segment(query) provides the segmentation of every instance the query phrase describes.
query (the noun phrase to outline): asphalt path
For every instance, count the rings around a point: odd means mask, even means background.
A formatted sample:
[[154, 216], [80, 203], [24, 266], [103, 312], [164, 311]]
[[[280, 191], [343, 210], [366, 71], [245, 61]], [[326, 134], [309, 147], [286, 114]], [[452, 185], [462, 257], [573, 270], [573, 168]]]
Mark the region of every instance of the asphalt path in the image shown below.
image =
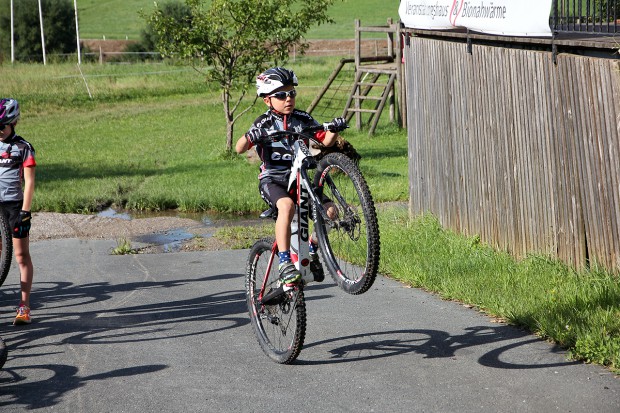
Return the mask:
[[278, 365], [264, 355], [255, 339], [247, 313], [243, 288], [247, 251], [180, 252], [118, 256], [108, 254], [116, 242], [69, 239], [33, 243], [31, 247], [36, 270], [33, 292], [33, 324], [25, 327], [12, 327], [13, 309], [18, 296], [17, 271], [14, 267], [0, 293], [0, 334], [8, 344], [9, 358], [0, 373], [0, 412], [31, 411], [78, 412], [319, 412], [620, 412], [620, 380], [603, 367], [569, 361], [564, 352], [530, 334], [494, 321], [477, 311], [382, 277], [362, 296], [348, 296], [329, 280], [306, 289], [308, 320], [306, 343], [295, 365]]

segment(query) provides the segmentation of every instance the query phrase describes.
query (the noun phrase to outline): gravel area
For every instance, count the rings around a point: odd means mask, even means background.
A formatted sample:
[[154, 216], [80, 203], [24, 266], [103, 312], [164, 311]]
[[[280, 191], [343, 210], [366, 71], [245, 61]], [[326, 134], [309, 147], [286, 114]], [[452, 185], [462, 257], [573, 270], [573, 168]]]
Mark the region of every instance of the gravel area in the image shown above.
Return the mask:
[[[137, 253], [156, 253], [176, 251], [211, 250], [229, 249], [225, 242], [211, 236], [218, 228], [231, 223], [222, 222], [207, 226], [201, 222], [192, 219], [169, 216], [128, 219], [91, 215], [39, 212], [34, 213], [30, 235], [32, 243], [48, 240], [68, 238], [93, 239], [128, 240]], [[239, 221], [232, 224], [243, 225], [247, 223]]]
[[172, 217], [158, 217], [134, 219], [129, 220], [120, 218], [103, 217], [92, 215], [41, 212], [33, 214], [31, 234], [31, 243], [43, 240], [69, 238], [98, 239], [107, 239], [130, 238], [142, 235], [165, 232], [174, 229], [182, 228], [189, 231], [196, 230], [202, 230], [206, 227], [201, 223], [191, 219]]

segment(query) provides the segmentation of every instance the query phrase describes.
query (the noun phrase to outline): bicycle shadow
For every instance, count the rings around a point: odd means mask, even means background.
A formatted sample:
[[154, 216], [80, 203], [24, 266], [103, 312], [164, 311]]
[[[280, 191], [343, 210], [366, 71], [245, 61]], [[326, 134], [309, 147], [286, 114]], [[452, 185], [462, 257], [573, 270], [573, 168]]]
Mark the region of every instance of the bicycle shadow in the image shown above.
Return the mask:
[[[480, 326], [466, 328], [466, 333], [458, 335], [451, 335], [444, 331], [428, 329], [420, 329], [398, 330], [368, 333], [347, 336], [324, 340], [304, 345], [305, 350], [315, 347], [331, 346], [329, 350], [330, 355], [327, 360], [315, 360], [299, 359], [294, 363], [302, 365], [316, 365], [355, 362], [378, 359], [408, 354], [417, 354], [422, 355], [426, 358], [454, 358], [459, 350], [510, 341], [508, 344], [495, 348], [479, 357], [478, 363], [487, 367], [503, 369], [532, 369], [547, 368], [583, 364], [578, 361], [574, 361], [531, 363], [517, 363], [505, 361], [501, 358], [504, 354], [519, 347], [541, 342], [543, 341], [527, 333], [510, 326], [486, 327]], [[550, 350], [551, 353], [561, 353], [562, 349], [554, 345]], [[346, 344], [333, 347], [342, 341]]]
[[[240, 290], [236, 291], [218, 292], [186, 299], [163, 301], [153, 303], [105, 307], [104, 303], [126, 293], [185, 287], [198, 283], [241, 277], [238, 273], [164, 281], [144, 281], [113, 284], [102, 282], [77, 285], [59, 282], [53, 283], [39, 282], [36, 294], [45, 297], [45, 307], [36, 313], [36, 320], [25, 330], [17, 330], [3, 333], [8, 342], [9, 348], [31, 349], [37, 347], [30, 342], [53, 335], [64, 336], [57, 344], [104, 344], [142, 342], [152, 340], [171, 339], [216, 332], [249, 324], [244, 292]], [[228, 321], [228, 326], [183, 333], [179, 332], [161, 337], [152, 335], [170, 330], [176, 325], [193, 321], [204, 322], [207, 327], [210, 320], [221, 322]], [[9, 299], [13, 299], [16, 293], [9, 293], [0, 299], [0, 306], [6, 306]], [[73, 307], [79, 307], [79, 311], [74, 311]], [[40, 309], [33, 307], [33, 311]]]
[[[104, 380], [112, 378], [119, 378], [153, 373], [166, 369], [166, 365], [144, 365], [112, 370], [108, 372], [82, 377], [78, 375], [78, 368], [74, 366], [58, 364], [48, 364], [46, 365], [33, 365], [9, 369], [4, 371], [4, 375], [0, 377], [0, 407], [18, 405], [25, 409], [34, 409], [52, 407], [59, 403], [66, 393], [80, 388], [92, 381]], [[29, 380], [34, 374], [42, 378], [36, 381]], [[20, 374], [20, 370], [27, 372]], [[11, 399], [3, 401], [5, 397]]]
[[[242, 278], [241, 274], [222, 274], [214, 276], [207, 276], [161, 281], [141, 281], [116, 284], [99, 282], [78, 285], [64, 282], [38, 282], [36, 294], [45, 297], [45, 305], [34, 309], [36, 316], [33, 323], [25, 328], [4, 327], [0, 333], [6, 342], [8, 350], [8, 359], [0, 373], [0, 407], [13, 405], [31, 409], [55, 406], [66, 393], [84, 386], [89, 382], [131, 376], [149, 374], [168, 368], [165, 364], [142, 364], [81, 377], [77, 364], [55, 363], [40, 363], [41, 359], [50, 359], [56, 354], [62, 355], [68, 346], [104, 346], [165, 340], [173, 342], [180, 338], [203, 335], [236, 328], [249, 324], [244, 290], [220, 291], [184, 299], [165, 299], [167, 291], [178, 288], [200, 291], [199, 286], [210, 281]], [[117, 303], [119, 298], [137, 291], [152, 293], [157, 290], [160, 295], [150, 303]], [[14, 283], [0, 293], [0, 306], [11, 306], [19, 288]], [[3, 319], [7, 326], [11, 323]]]

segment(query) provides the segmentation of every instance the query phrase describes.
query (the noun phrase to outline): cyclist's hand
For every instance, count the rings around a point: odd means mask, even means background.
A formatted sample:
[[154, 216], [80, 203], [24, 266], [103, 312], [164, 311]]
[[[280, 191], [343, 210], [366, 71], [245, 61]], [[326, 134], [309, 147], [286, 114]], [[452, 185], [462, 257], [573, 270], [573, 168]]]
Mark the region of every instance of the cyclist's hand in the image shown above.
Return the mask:
[[31, 225], [31, 212], [22, 210], [13, 222], [12, 227], [13, 235], [18, 237], [22, 237], [26, 235], [30, 229]]
[[246, 134], [247, 139], [254, 145], [265, 143], [269, 140], [268, 137], [269, 137], [268, 132], [266, 129], [259, 128], [256, 128], [249, 130]]
[[349, 127], [348, 126], [345, 119], [341, 117], [337, 117], [339, 118], [334, 118], [331, 122], [322, 124], [324, 128], [327, 132], [328, 131], [336, 133], [344, 130]]

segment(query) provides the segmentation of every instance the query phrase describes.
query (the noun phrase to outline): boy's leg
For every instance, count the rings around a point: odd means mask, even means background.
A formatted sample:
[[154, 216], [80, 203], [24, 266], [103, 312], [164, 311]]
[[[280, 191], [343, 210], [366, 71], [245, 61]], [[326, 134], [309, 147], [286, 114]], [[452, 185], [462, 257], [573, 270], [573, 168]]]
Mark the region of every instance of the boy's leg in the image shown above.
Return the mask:
[[291, 261], [290, 252], [290, 239], [291, 235], [290, 224], [293, 218], [295, 211], [295, 204], [291, 196], [287, 193], [285, 184], [266, 179], [259, 184], [261, 196], [272, 208], [275, 207], [278, 213], [275, 226], [275, 231], [276, 243], [278, 247], [280, 279], [285, 284], [291, 284], [297, 282], [302, 276]]
[[13, 238], [13, 245], [15, 257], [20, 270], [21, 299], [20, 303], [30, 307], [30, 302], [29, 302], [33, 279], [33, 265], [29, 249], [29, 237], [24, 238]]
[[285, 284], [292, 284], [297, 282], [301, 277], [301, 275], [291, 260], [290, 253], [290, 239], [291, 235], [290, 224], [293, 218], [295, 211], [295, 205], [293, 201], [289, 196], [279, 198], [276, 204], [278, 211], [278, 217], [276, 223], [276, 241], [278, 248], [280, 261], [279, 265], [280, 277], [281, 281]]
[[[319, 245], [318, 247], [317, 237], [315, 231], [311, 235], [309, 243], [310, 261], [310, 269], [314, 276], [314, 280], [317, 282], [322, 282], [325, 277], [323, 267], [320, 261], [318, 253]], [[330, 219], [335, 219], [337, 216], [337, 210], [335, 204], [328, 198], [323, 199], [323, 204], [326, 209], [327, 214]]]
[[292, 199], [288, 197], [282, 197], [276, 201], [276, 207], [278, 211], [278, 216], [276, 221], [275, 230], [276, 241], [278, 248], [281, 252], [290, 250], [290, 240], [291, 234], [290, 225], [295, 212], [295, 205]]
[[17, 309], [17, 313], [14, 324], [28, 324], [31, 322], [30, 313], [30, 296], [33, 280], [33, 265], [29, 249], [29, 237], [24, 238], [13, 238], [13, 247], [16, 261], [20, 271], [20, 281], [21, 293], [19, 305]]

